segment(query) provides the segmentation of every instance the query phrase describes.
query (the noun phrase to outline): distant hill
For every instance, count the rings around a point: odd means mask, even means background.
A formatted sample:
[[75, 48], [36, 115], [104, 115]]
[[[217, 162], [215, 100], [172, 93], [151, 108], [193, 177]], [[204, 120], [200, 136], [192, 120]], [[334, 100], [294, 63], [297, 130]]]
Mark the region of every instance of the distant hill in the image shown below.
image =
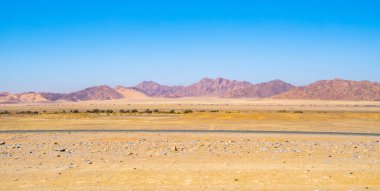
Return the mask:
[[338, 79], [332, 80], [326, 80], [318, 81], [309, 85], [301, 87], [296, 88], [289, 91], [273, 97], [275, 98], [284, 99], [309, 99], [332, 100], [351, 100], [356, 101], [360, 100], [375, 101], [380, 101], [380, 83], [375, 82], [363, 81], [353, 81]]
[[293, 85], [280, 80], [275, 80], [271, 81], [257, 84], [255, 84], [249, 91], [250, 98], [251, 97], [266, 98], [283, 93], [295, 88], [296, 86]]
[[3, 93], [0, 94], [0, 103], [26, 103], [43, 102], [54, 101], [58, 100], [61, 96], [63, 94], [44, 93], [27, 92], [23, 93], [13, 94], [3, 92]]
[[61, 100], [74, 101], [80, 101], [99, 100], [108, 100], [119, 99], [123, 99], [123, 95], [110, 87], [105, 85], [101, 86], [96, 86], [68, 94], [62, 97]]

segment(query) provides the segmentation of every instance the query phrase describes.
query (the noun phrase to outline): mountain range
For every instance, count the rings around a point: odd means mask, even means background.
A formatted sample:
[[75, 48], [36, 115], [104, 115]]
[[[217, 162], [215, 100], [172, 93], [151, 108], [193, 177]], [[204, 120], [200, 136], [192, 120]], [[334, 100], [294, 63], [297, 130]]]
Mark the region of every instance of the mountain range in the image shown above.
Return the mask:
[[249, 82], [232, 80], [221, 78], [212, 79], [208, 78], [204, 78], [199, 81], [188, 86], [172, 86], [162, 85], [152, 81], [145, 81], [133, 87], [127, 87], [119, 86], [112, 88], [106, 85], [90, 87], [82, 90], [66, 94], [54, 93], [43, 93], [30, 92], [13, 94], [5, 92], [0, 92], [0, 103], [10, 104], [15, 103], [49, 102], [64, 101], [75, 101], [106, 100], [127, 99], [125, 100], [140, 99], [146, 99], [151, 97], [168, 98], [195, 97], [239, 98], [262, 98], [285, 99], [308, 99], [331, 100], [357, 100], [380, 101], [380, 83], [365, 81], [352, 81], [339, 79], [318, 81], [309, 85], [297, 87], [293, 85], [280, 80], [275, 80], [263, 83], [253, 84]]
[[259, 84], [253, 84], [249, 82], [243, 81], [229, 80], [222, 78], [211, 79], [209, 78], [204, 78], [196, 83], [186, 86], [169, 86], [161, 85], [157, 83], [150, 81], [146, 81], [138, 84], [135, 88], [144, 92], [148, 95], [154, 97], [174, 98], [183, 97], [207, 97], [230, 98], [265, 98], [285, 92], [296, 87], [280, 80], [276, 80]]

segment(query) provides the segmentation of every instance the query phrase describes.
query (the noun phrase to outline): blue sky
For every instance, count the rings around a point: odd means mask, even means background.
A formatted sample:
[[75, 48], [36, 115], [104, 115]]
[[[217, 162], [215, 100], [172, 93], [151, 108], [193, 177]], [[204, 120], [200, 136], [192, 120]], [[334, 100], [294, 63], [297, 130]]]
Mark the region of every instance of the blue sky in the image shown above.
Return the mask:
[[25, 91], [41, 91], [68, 92], [95, 85], [121, 85], [132, 86], [144, 80], [151, 80], [170, 85], [187, 85], [196, 81], [203, 77], [223, 77], [232, 79], [249, 81], [255, 83], [279, 79], [298, 85], [304, 85], [322, 79], [345, 78], [343, 79], [380, 81], [380, 2], [373, 0], [325, 0], [278, 0], [246, 1], [232, 0], [150, 1], [144, 0], [128, 1], [66, 0], [47, 1], [29, 0], [0, 1], [0, 91], [18, 92]]

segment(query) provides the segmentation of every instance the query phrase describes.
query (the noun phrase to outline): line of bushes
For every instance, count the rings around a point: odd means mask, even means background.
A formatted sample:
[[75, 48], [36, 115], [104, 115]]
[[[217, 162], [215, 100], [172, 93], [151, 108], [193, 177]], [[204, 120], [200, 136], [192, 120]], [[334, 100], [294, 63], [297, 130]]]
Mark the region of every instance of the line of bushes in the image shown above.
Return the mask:
[[106, 113], [111, 114], [109, 113], [114, 113], [114, 111], [112, 110], [104, 110], [95, 109], [91, 110], [87, 110], [86, 113]]
[[39, 112], [37, 111], [20, 111], [16, 112], [16, 114], [39, 114]]
[[[148, 109], [143, 110], [145, 111], [140, 111], [137, 109], [132, 109], [128, 110], [120, 109], [118, 113], [124, 114], [137, 114], [135, 113], [144, 114], [160, 113], [165, 114], [182, 114], [180, 113], [186, 114], [193, 113], [193, 110], [189, 109], [187, 109], [182, 112], [174, 110], [161, 111], [157, 109], [152, 109], [154, 110]], [[117, 112], [114, 111], [110, 109], [106, 110], [96, 109], [91, 109], [93, 110], [88, 110], [84, 113], [104, 114], [108, 114], [117, 113]], [[39, 114], [39, 112], [37, 111], [19, 111], [15, 113], [18, 114]], [[74, 109], [75, 110], [70, 110], [69, 113], [72, 113], [77, 114], [82, 112], [80, 110]], [[1, 115], [11, 114], [10, 112], [6, 111], [2, 111], [0, 114]], [[55, 114], [64, 113], [68, 113], [64, 110], [63, 109], [60, 113], [59, 111], [53, 112]], [[41, 113], [47, 113], [45, 110]]]
[[[289, 111], [283, 110], [279, 110], [278, 113], [286, 113]], [[299, 114], [303, 113], [304, 113], [304, 112], [300, 110], [297, 110], [292, 113], [301, 113]]]
[[7, 111], [0, 111], [0, 115], [7, 115], [12, 114], [10, 112], [6, 110]]

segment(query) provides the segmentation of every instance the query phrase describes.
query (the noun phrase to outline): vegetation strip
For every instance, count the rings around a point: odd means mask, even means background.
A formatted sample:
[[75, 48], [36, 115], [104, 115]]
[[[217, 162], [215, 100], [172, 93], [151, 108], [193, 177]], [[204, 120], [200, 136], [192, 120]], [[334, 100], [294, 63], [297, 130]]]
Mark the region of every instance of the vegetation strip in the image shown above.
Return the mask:
[[110, 129], [108, 130], [0, 130], [0, 133], [69, 133], [74, 132], [72, 133], [81, 132], [115, 132], [115, 133], [119, 132], [142, 133], [231, 133], [254, 134], [285, 134], [316, 135], [330, 135], [353, 136], [380, 136], [380, 133], [364, 133], [342, 132], [327, 132], [305, 131], [269, 131], [247, 130], [158, 130], [150, 130], [136, 129], [120, 130]]

